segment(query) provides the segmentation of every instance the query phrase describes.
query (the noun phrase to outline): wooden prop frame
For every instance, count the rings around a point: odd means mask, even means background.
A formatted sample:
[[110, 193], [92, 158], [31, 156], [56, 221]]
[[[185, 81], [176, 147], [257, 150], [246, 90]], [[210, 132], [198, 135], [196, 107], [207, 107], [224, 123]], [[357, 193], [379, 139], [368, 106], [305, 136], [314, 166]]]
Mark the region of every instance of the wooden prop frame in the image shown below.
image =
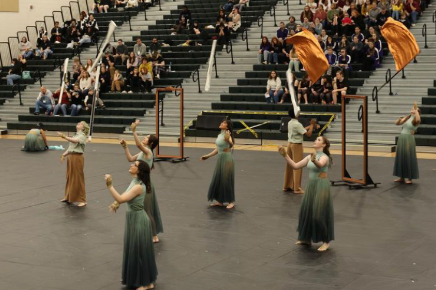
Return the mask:
[[[341, 101], [342, 107], [342, 144], [341, 169], [342, 181], [331, 181], [331, 185], [347, 185], [351, 188], [361, 188], [369, 186], [377, 187], [378, 183], [374, 183], [368, 172], [368, 103], [367, 96], [346, 95], [342, 97]], [[363, 104], [359, 107], [358, 114], [358, 120], [362, 122], [363, 144], [363, 179], [356, 179], [351, 177], [347, 170], [347, 166], [346, 159], [347, 153], [346, 144], [347, 146], [346, 137], [346, 99], [358, 99], [362, 100]]]
[[168, 87], [166, 88], [157, 88], [155, 93], [156, 97], [156, 135], [160, 140], [160, 126], [165, 126], [163, 122], [163, 117], [164, 99], [160, 97], [160, 94], [168, 92], [174, 93], [180, 97], [180, 127], [179, 148], [179, 155], [160, 155], [160, 144], [156, 148], [156, 153], [154, 161], [170, 161], [174, 163], [178, 162], [187, 161], [188, 157], [184, 156], [184, 128], [183, 124], [184, 120], [184, 88], [178, 88]]

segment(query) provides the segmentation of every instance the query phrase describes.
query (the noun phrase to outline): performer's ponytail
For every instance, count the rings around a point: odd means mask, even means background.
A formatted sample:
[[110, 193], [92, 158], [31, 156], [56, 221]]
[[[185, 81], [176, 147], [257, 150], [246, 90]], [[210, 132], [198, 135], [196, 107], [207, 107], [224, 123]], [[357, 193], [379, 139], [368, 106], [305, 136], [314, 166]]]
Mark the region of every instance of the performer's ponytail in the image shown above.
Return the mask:
[[[157, 136], [155, 135], [149, 135], [148, 141], [148, 145], [153, 154], [154, 154], [154, 149], [158, 146], [159, 142], [159, 140]], [[151, 168], [152, 169], [154, 169], [154, 160]]]
[[331, 154], [329, 150], [331, 144], [329, 140], [324, 136], [321, 136], [322, 140], [323, 138], [323, 144], [324, 142], [325, 146], [323, 149], [323, 153], [327, 155], [329, 158], [329, 169], [333, 163], [333, 160]]
[[141, 160], [135, 161], [138, 162], [138, 171], [137, 176], [140, 181], [146, 186], [146, 190], [147, 194], [152, 192], [151, 191], [150, 172], [150, 168], [147, 163]]
[[[232, 139], [233, 145], [235, 144], [235, 140], [233, 132], [233, 125], [232, 121], [228, 118], [227, 117], [222, 121], [226, 122], [227, 126], [227, 129], [230, 133], [230, 135]], [[233, 147], [232, 145], [231, 147]]]

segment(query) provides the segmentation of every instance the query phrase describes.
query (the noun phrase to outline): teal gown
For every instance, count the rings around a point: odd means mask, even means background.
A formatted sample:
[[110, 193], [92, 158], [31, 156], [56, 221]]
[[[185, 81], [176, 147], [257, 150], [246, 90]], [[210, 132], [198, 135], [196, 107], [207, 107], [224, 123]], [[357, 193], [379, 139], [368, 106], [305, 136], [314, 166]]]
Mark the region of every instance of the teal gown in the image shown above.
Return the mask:
[[418, 179], [419, 175], [418, 162], [416, 152], [416, 145], [414, 136], [410, 133], [413, 131], [416, 131], [418, 127], [413, 125], [414, 116], [411, 116], [402, 126], [402, 130], [400, 135], [398, 139], [394, 166], [393, 175], [405, 179]]
[[[297, 231], [299, 232], [298, 237], [299, 241], [309, 242], [313, 241], [314, 243], [323, 242], [328, 243], [332, 240], [334, 240], [334, 213], [332, 200], [330, 194], [330, 183], [328, 178], [319, 177], [319, 173], [327, 173], [329, 164], [327, 163], [324, 167], [319, 168], [310, 160], [307, 166], [309, 170], [309, 180], [301, 205], [299, 216], [299, 222]], [[322, 152], [317, 152], [316, 157], [318, 161], [323, 156], [328, 156]]]
[[43, 139], [39, 129], [32, 129], [31, 131], [36, 133], [37, 134], [29, 133], [28, 133], [25, 138], [24, 145], [22, 151], [28, 151], [33, 152], [38, 151], [42, 151], [46, 150], [45, 147], [45, 143]]
[[144, 200], [147, 195], [146, 186], [135, 177], [126, 191], [127, 191], [137, 184], [141, 184], [143, 188], [143, 193], [136, 197], [126, 203], [126, 218], [124, 238], [124, 246], [122, 270], [122, 284], [130, 288], [136, 288], [148, 285], [155, 282], [158, 274], [155, 259], [153, 240], [151, 229], [151, 223], [144, 209]]
[[208, 196], [208, 200], [211, 201], [215, 200], [221, 203], [233, 203], [235, 200], [234, 185], [235, 181], [234, 172], [234, 163], [233, 156], [231, 152], [224, 152], [225, 149], [230, 149], [229, 143], [224, 140], [225, 132], [226, 131], [222, 131], [218, 136], [216, 140], [216, 144], [218, 151], [217, 157], [217, 161], [215, 169], [209, 189]]
[[[151, 193], [152, 194], [148, 194], [144, 200], [144, 206], [145, 210], [151, 221], [152, 226], [153, 236], [157, 236], [158, 233], [163, 233], [163, 226], [159, 208], [157, 198], [155, 192], [155, 188], [150, 175]], [[153, 165], [153, 161], [154, 157], [152, 152], [150, 159], [146, 159], [143, 152], [140, 152], [140, 154], [136, 160], [141, 160], [147, 163], [151, 169]]]

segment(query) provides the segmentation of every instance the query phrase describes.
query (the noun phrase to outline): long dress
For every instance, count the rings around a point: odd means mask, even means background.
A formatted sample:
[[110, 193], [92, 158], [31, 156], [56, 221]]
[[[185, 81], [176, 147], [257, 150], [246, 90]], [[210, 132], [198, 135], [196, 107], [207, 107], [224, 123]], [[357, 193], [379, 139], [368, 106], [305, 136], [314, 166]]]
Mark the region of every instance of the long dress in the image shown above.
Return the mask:
[[233, 203], [235, 200], [234, 185], [235, 181], [234, 172], [234, 163], [233, 156], [231, 152], [229, 143], [224, 140], [225, 133], [224, 129], [218, 136], [216, 140], [216, 144], [218, 151], [217, 157], [217, 161], [215, 169], [209, 189], [208, 196], [208, 200], [211, 201], [215, 200], [221, 203]]
[[[144, 201], [144, 208], [148, 215], [151, 221], [152, 226], [153, 236], [155, 236], [159, 233], [163, 233], [163, 226], [159, 208], [154, 185], [150, 176], [151, 193], [147, 195]], [[141, 160], [145, 162], [149, 165], [150, 169], [152, 168], [153, 164], [154, 157], [152, 152], [150, 159], [146, 159], [142, 151], [136, 160]]]
[[[334, 239], [334, 213], [332, 200], [330, 194], [330, 183], [327, 177], [319, 177], [320, 173], [328, 173], [328, 162], [324, 167], [319, 168], [310, 160], [307, 166], [309, 173], [309, 180], [301, 205], [299, 216], [299, 222], [297, 231], [299, 231], [298, 240], [308, 242], [313, 241], [314, 243], [321, 242], [327, 243]], [[328, 156], [322, 152], [317, 152], [316, 157], [318, 161], [323, 156]]]
[[134, 186], [138, 184], [142, 184], [143, 190], [142, 194], [134, 198], [126, 203], [126, 218], [124, 238], [124, 246], [122, 270], [122, 284], [130, 288], [137, 288], [143, 286], [147, 286], [156, 281], [158, 273], [155, 258], [151, 228], [151, 223], [144, 209], [144, 200], [147, 194], [145, 185], [140, 182], [137, 178], [134, 178], [126, 191], [128, 191]]
[[416, 145], [414, 136], [411, 133], [412, 131], [416, 131], [418, 127], [413, 125], [414, 116], [412, 116], [403, 124], [401, 133], [398, 138], [396, 154], [394, 166], [393, 175], [405, 179], [418, 179], [419, 175], [418, 162], [416, 152]]
[[44, 151], [45, 149], [45, 144], [44, 139], [43, 139], [39, 129], [32, 129], [26, 135], [24, 143], [23, 151], [28, 151], [32, 152], [39, 151]]

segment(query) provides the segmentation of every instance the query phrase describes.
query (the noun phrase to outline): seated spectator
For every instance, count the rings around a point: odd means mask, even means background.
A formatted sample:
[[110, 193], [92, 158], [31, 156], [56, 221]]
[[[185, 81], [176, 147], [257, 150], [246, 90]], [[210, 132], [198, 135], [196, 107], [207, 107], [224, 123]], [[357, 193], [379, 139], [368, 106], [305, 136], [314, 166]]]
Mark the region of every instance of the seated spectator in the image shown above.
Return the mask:
[[111, 85], [112, 83], [114, 78], [116, 67], [115, 69], [115, 64], [112, 62], [109, 63], [109, 67], [108, 69], [111, 79]]
[[122, 75], [119, 70], [115, 70], [115, 73], [113, 79], [111, 88], [111, 92], [113, 92], [116, 90], [117, 92], [121, 92], [124, 85], [124, 79]]
[[379, 37], [377, 32], [373, 31], [375, 32], [371, 35], [371, 37], [374, 43], [375, 48], [378, 50], [379, 54], [380, 61], [383, 56], [383, 48], [382, 43]]
[[141, 59], [142, 57], [146, 57], [147, 55], [147, 50], [146, 46], [139, 37], [138, 39], [137, 37], [136, 44], [134, 46], [134, 54], [137, 58]]
[[32, 44], [28, 41], [26, 37], [22, 37], [20, 44], [19, 42], [19, 46], [20, 54], [26, 59], [30, 59], [33, 54]]
[[218, 17], [217, 15], [216, 26], [217, 28], [220, 24], [224, 24], [224, 26], [227, 26], [228, 21], [228, 17], [226, 15], [224, 10], [222, 8], [219, 12]]
[[91, 43], [96, 36], [96, 34], [97, 33], [93, 32], [92, 28], [88, 27], [86, 27], [81, 39], [79, 40], [78, 44], [81, 45], [87, 43]]
[[85, 95], [88, 93], [89, 89], [93, 88], [92, 87], [92, 80], [89, 73], [87, 71], [83, 71], [80, 77], [79, 83], [79, 87], [81, 91], [82, 94]]
[[416, 25], [418, 14], [419, 16], [419, 4], [417, 1], [411, 0], [406, 0], [406, 3], [404, 7], [404, 11], [407, 16], [408, 17], [412, 27], [413, 27]]
[[94, 94], [95, 94], [96, 106], [96, 108], [105, 109], [104, 103], [103, 102], [99, 96], [99, 94], [96, 94], [93, 88], [91, 88], [88, 92], [89, 93], [85, 96], [84, 103], [86, 112], [87, 111], [91, 109], [93, 104]]
[[127, 93], [131, 93], [135, 92], [136, 93], [140, 91], [142, 82], [141, 81], [141, 77], [139, 73], [139, 71], [137, 67], [135, 67], [132, 71], [130, 77], [128, 78], [128, 82], [130, 87], [130, 91]]
[[259, 64], [267, 64], [269, 59], [270, 49], [271, 51], [271, 45], [266, 36], [264, 36], [263, 38], [262, 36], [262, 41], [260, 45], [260, 48], [258, 52], [258, 60]]
[[299, 72], [300, 70], [300, 63], [297, 52], [296, 52], [295, 48], [292, 48], [289, 55], [290, 60], [289, 64], [289, 68], [292, 72], [292, 69], [293, 67], [295, 72]]
[[326, 11], [326, 12], [330, 10], [331, 8], [331, 1], [329, 0], [320, 0], [318, 5], [322, 7], [323, 7], [324, 11]]
[[153, 85], [153, 77], [151, 73], [145, 66], [141, 66], [140, 72], [139, 74], [141, 78], [141, 82], [146, 92], [150, 93]]
[[27, 133], [25, 138], [24, 145], [22, 149], [22, 151], [32, 152], [43, 151], [48, 150], [48, 144], [46, 136], [44, 131], [44, 127], [42, 123], [39, 123], [32, 129]]
[[6, 81], [8, 86], [12, 86], [14, 85], [14, 81], [17, 81], [21, 79], [22, 78], [23, 64], [24, 63], [20, 62], [17, 58], [13, 58], [15, 59], [12, 59], [12, 67], [9, 71], [7, 76], [6, 77]]
[[116, 64], [120, 65], [124, 64], [128, 57], [128, 48], [124, 43], [122, 39], [118, 39], [117, 43], [116, 52], [114, 56], [115, 62]]
[[51, 43], [48, 39], [47, 36], [44, 35], [41, 44], [36, 51], [36, 56], [41, 57], [41, 54], [43, 60], [47, 59], [49, 55], [50, 55], [54, 52], [51, 49], [52, 44]]
[[[331, 4], [331, 8], [327, 13], [327, 27], [331, 27], [330, 28], [333, 26], [333, 22], [335, 19], [335, 15], [338, 16], [339, 16], [339, 11], [340, 10], [336, 9], [336, 5], [333, 3]], [[339, 18], [336, 18], [336, 21], [339, 21]], [[338, 25], [337, 23], [336, 25]]]
[[140, 72], [143, 71], [144, 68], [150, 73], [153, 78], [153, 67], [151, 62], [146, 58], [142, 58], [142, 61], [140, 67], [139, 65], [139, 70]]
[[278, 64], [280, 59], [280, 63], [283, 63], [284, 61], [284, 56], [282, 52], [283, 48], [283, 47], [280, 41], [275, 37], [273, 37], [271, 43], [271, 49], [268, 62], [271, 63]]
[[80, 112], [83, 106], [84, 95], [83, 94], [78, 84], [75, 84], [74, 87], [73, 91], [71, 91], [71, 116], [77, 116]]
[[306, 17], [305, 17], [301, 25], [302, 27], [309, 30], [311, 26], [311, 22], [308, 21], [310, 20]]
[[315, 14], [318, 6], [318, 2], [320, 1], [311, 0], [307, 0], [306, 2], [306, 6], [308, 6], [313, 14]]
[[92, 59], [88, 59], [87, 62], [86, 66], [85, 67], [85, 71], [88, 71], [86, 72], [91, 73], [91, 70], [93, 65], [93, 61]]
[[70, 107], [71, 103], [71, 96], [70, 89], [72, 89], [69, 84], [65, 85], [61, 100], [59, 103], [60, 91], [61, 93], [61, 88], [58, 89], [53, 95], [54, 100], [56, 105], [55, 104], [53, 115], [55, 116], [59, 116], [59, 110], [61, 110], [63, 114], [63, 116], [67, 116], [67, 108]]
[[326, 42], [325, 40], [325, 45], [327, 48], [330, 47], [334, 50], [332, 51], [337, 51], [338, 45], [336, 41], [334, 41], [332, 36], [328, 36]]
[[[284, 89], [284, 93], [281, 100], [278, 104], [282, 104], [286, 101], [292, 102], [291, 98], [291, 94], [287, 87], [285, 85]], [[299, 80], [298, 82], [298, 80], [292, 72], [292, 79], [293, 77], [294, 83], [292, 87], [291, 87], [294, 91], [295, 93], [298, 89]], [[288, 85], [289, 87], [289, 84]]]
[[102, 62], [104, 66], [108, 67], [110, 62], [115, 62], [115, 60], [114, 56], [109, 53], [111, 52], [106, 51], [104, 57], [102, 58]]
[[312, 11], [311, 11], [309, 6], [305, 6], [303, 11], [300, 16], [300, 20], [303, 24], [305, 18], [309, 19], [308, 20], [308, 22], [312, 22], [313, 20], [313, 15]]
[[165, 62], [161, 54], [155, 53], [154, 53], [151, 58], [150, 60], [152, 64], [153, 70], [153, 74], [156, 79], [160, 79], [160, 74], [165, 71]]
[[[208, 41], [209, 37], [207, 30], [205, 30], [201, 29], [198, 22], [196, 21], [194, 21], [190, 29], [189, 33], [197, 36], [202, 39], [203, 43], [205, 43]], [[203, 45], [199, 42], [195, 42], [195, 45]]]
[[319, 19], [320, 18], [315, 18], [315, 20], [311, 25], [311, 26], [315, 31], [315, 33], [319, 35], [319, 33], [320, 35], [323, 29], [323, 26]]
[[287, 23], [286, 27], [288, 30], [288, 34], [291, 30], [294, 31], [295, 31], [297, 27], [297, 25], [295, 17], [291, 16], [290, 18], [289, 16], [289, 23]]
[[72, 43], [70, 42], [77, 43], [78, 43], [80, 39], [81, 35], [81, 33], [77, 26], [75, 25], [71, 25], [68, 29], [66, 38], [67, 42]]
[[340, 54], [338, 58], [337, 64], [340, 69], [345, 73], [345, 77], [347, 78], [349, 77], [349, 73], [351, 70], [352, 69], [351, 64], [351, 58], [347, 53], [346, 49], [342, 48], [344, 49], [341, 49]]
[[112, 4], [111, 0], [100, 0], [100, 2], [98, 8], [100, 13], [103, 13], [103, 10], [106, 14], [107, 13]]
[[302, 103], [301, 102], [301, 98], [303, 97], [306, 105], [307, 103], [308, 105], [308, 96], [309, 90], [311, 86], [311, 82], [309, 80], [307, 73], [305, 73], [299, 83], [298, 88], [298, 104]]
[[320, 95], [323, 90], [323, 88], [321, 84], [321, 78], [310, 87], [309, 98], [309, 102], [313, 104], [319, 104], [321, 101]]
[[362, 60], [363, 50], [364, 46], [362, 42], [359, 41], [357, 36], [356, 35], [353, 39], [353, 42], [350, 44], [349, 49], [351, 57], [353, 63], [360, 63]]
[[322, 50], [324, 51], [326, 50], [325, 43], [323, 40], [321, 35], [317, 35], [317, 37], [316, 37]]
[[381, 11], [381, 9], [377, 6], [377, 2], [373, 2], [372, 6], [368, 13], [368, 17], [365, 19], [366, 21], [367, 26], [373, 26], [377, 25], [377, 19], [378, 15]]
[[171, 29], [173, 32], [170, 34], [173, 35], [182, 34], [184, 31], [188, 26], [186, 19], [183, 16], [181, 19], [176, 22], [176, 23]]
[[390, 1], [388, 0], [379, 0], [378, 3], [378, 7], [381, 9], [383, 9], [383, 7], [388, 11], [392, 10], [391, 9], [390, 5]]
[[347, 36], [343, 35], [340, 41], [337, 46], [337, 50], [338, 48], [339, 50], [343, 48], [347, 49], [348, 50], [350, 45], [349, 40], [348, 42]]
[[89, 74], [93, 84], [96, 80], [97, 74], [97, 65], [96, 68], [95, 66]]
[[43, 36], [48, 36], [48, 34], [44, 27], [45, 26], [41, 26], [39, 30], [38, 31], [37, 47], [39, 48], [41, 45], [43, 41]]
[[365, 30], [366, 26], [364, 19], [364, 17], [356, 10], [351, 10], [351, 19], [355, 26], [359, 27], [361, 31]]
[[326, 25], [327, 15], [327, 13], [323, 6], [324, 5], [319, 5], [317, 10], [316, 11], [314, 15], [315, 20], [316, 19], [318, 18], [321, 24], [324, 26]]
[[360, 28], [359, 27], [355, 27], [354, 33], [351, 37], [351, 39], [354, 39], [354, 37], [357, 37], [360, 42], [364, 42], [365, 38], [365, 37], [361, 32]]
[[229, 14], [229, 18], [231, 18], [231, 20], [228, 25], [230, 30], [232, 30], [236, 32], [241, 26], [242, 22], [241, 15], [239, 14], [239, 10], [238, 8], [234, 8], [232, 12]]
[[182, 8], [182, 10], [180, 14], [179, 15], [179, 19], [180, 21], [183, 17], [186, 21], [189, 25], [192, 20], [191, 12], [185, 4]]
[[371, 0], [365, 0], [363, 4], [361, 6], [360, 12], [363, 17], [365, 17], [364, 20], [369, 16], [369, 12], [372, 7], [372, 5], [370, 1]]
[[277, 31], [277, 37], [279, 41], [283, 44], [284, 41], [287, 37], [289, 32], [288, 29], [286, 29], [284, 22], [280, 22], [280, 27]]
[[111, 77], [109, 72], [103, 64], [101, 67], [100, 73], [99, 80], [100, 87], [99, 85], [100, 91], [100, 92], [104, 93], [109, 91], [111, 83]]
[[338, 36], [341, 32], [341, 21], [339, 17], [339, 14], [333, 14], [333, 19], [331, 23], [330, 24], [331, 29], [335, 36]]
[[337, 61], [337, 57], [335, 53], [334, 53], [332, 48], [330, 47], [327, 48], [327, 53], [325, 55], [329, 65], [329, 70], [328, 68], [327, 74], [329, 75], [333, 74], [331, 73], [332, 69], [332, 66], [335, 66]]
[[[341, 21], [341, 33], [347, 35], [347, 36], [351, 34], [352, 32], [353, 27], [354, 29], [354, 23], [353, 25], [352, 21], [347, 12], [345, 12]], [[356, 28], [358, 28], [357, 26]]]
[[372, 40], [372, 39], [368, 41], [368, 46], [365, 57], [363, 61], [363, 66], [362, 70], [367, 71], [372, 71], [379, 67], [379, 53]]
[[73, 60], [73, 67], [72, 65], [73, 71], [73, 78], [72, 82], [75, 83], [80, 75], [81, 73], [82, 64], [81, 64], [79, 59], [78, 57], [74, 57]]
[[126, 7], [128, 0], [115, 0], [114, 3], [116, 8]]
[[36, 100], [35, 106], [35, 110], [34, 115], [39, 115], [40, 113], [40, 108], [42, 108], [46, 109], [45, 115], [51, 115], [53, 109], [55, 105], [55, 102], [51, 91], [46, 89], [43, 85], [40, 89], [40, 92]]
[[227, 27], [223, 24], [220, 24], [216, 27], [215, 32], [219, 34], [218, 35], [217, 44], [220, 45], [227, 45], [227, 44], [230, 40], [230, 33]]
[[344, 4], [340, 9], [345, 15], [345, 12], [349, 13], [347, 12], [350, 8], [350, 1], [348, 0], [346, 0]]
[[337, 98], [340, 97], [345, 96], [349, 87], [348, 80], [344, 77], [344, 73], [340, 70], [336, 73], [336, 77], [334, 79], [333, 84], [332, 97], [333, 99], [332, 104], [337, 104]]
[[80, 33], [83, 34], [86, 30], [86, 25], [88, 21], [88, 17], [86, 13], [83, 10], [81, 14], [80, 13], [80, 18], [78, 24], [77, 22], [77, 27]]
[[134, 52], [131, 52], [129, 58], [127, 59], [126, 68], [127, 66], [126, 74], [126, 78], [129, 79], [131, 74], [132, 74], [133, 70], [139, 66], [139, 62], [137, 56], [136, 58]]
[[96, 18], [95, 20], [93, 13], [89, 14], [88, 21], [86, 23], [86, 28], [91, 28], [92, 32], [95, 33], [99, 31], [99, 27], [98, 26]]
[[234, 1], [232, 0], [227, 0], [227, 3], [223, 5], [223, 10], [227, 12], [231, 12], [234, 8]]
[[332, 93], [333, 87], [331, 77], [327, 76], [323, 76], [321, 82], [321, 84], [322, 88], [320, 94], [320, 99], [323, 105], [330, 104], [332, 103]]
[[383, 26], [384, 24], [390, 16], [390, 12], [384, 6], [381, 8], [381, 12], [377, 15], [377, 25], [379, 26]]
[[53, 43], [61, 43], [62, 41], [62, 30], [59, 26], [59, 22], [57, 20], [54, 24], [54, 26], [51, 30], [51, 36], [50, 41]]
[[162, 45], [159, 43], [157, 38], [155, 37], [154, 37], [151, 44], [150, 43], [149, 54], [151, 55], [156, 52], [160, 54], [162, 50]]
[[242, 9], [245, 8], [249, 1], [250, 0], [239, 0], [239, 3], [235, 5], [234, 6], [234, 7], [239, 9], [239, 11], [240, 11], [244, 10]]
[[278, 76], [276, 71], [271, 71], [270, 75], [267, 82], [266, 92], [265, 94], [266, 102], [269, 103], [273, 102], [274, 104], [278, 103], [284, 93], [282, 86], [280, 77]]
[[406, 13], [404, 12], [403, 12], [400, 17], [400, 20], [399, 21], [409, 29], [410, 29], [411, 25], [411, 23], [407, 17]]

